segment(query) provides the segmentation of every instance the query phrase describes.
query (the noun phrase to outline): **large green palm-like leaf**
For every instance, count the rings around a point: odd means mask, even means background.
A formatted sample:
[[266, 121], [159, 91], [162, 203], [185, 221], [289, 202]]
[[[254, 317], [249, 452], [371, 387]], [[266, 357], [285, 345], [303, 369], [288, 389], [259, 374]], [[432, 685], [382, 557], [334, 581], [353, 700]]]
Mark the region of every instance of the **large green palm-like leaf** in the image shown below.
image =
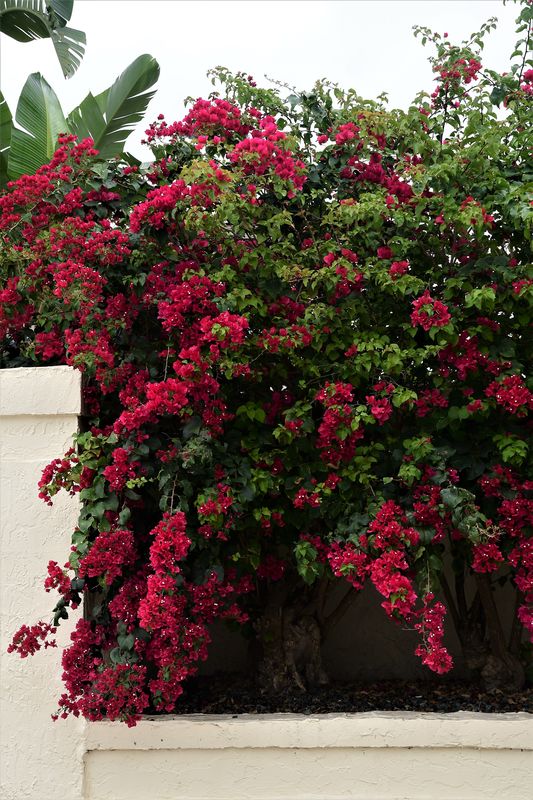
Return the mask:
[[0, 186], [4, 185], [7, 180], [7, 166], [12, 133], [12, 116], [6, 101], [0, 91]]
[[21, 129], [14, 127], [12, 131], [8, 165], [8, 174], [10, 179], [16, 178], [23, 174], [32, 174], [41, 166], [49, 161], [56, 149], [58, 136], [68, 131], [68, 126], [58, 99], [54, 91], [39, 73], [33, 73], [28, 78], [22, 90], [17, 106], [15, 118]]
[[53, 31], [51, 38], [60, 64], [65, 77], [70, 77], [75, 73], [79, 66], [84, 55], [86, 40], [85, 33], [76, 29], [64, 26]]
[[[23, 174], [32, 174], [41, 166], [49, 161], [57, 147], [57, 138], [62, 133], [74, 133], [80, 140], [90, 135], [103, 158], [111, 158], [122, 154], [125, 141], [134, 127], [142, 118], [155, 91], [149, 91], [159, 76], [159, 66], [156, 60], [148, 55], [143, 55], [134, 61], [109, 88], [95, 97], [90, 92], [82, 103], [65, 119], [60, 103], [54, 91], [39, 73], [30, 74], [23, 88], [18, 102], [15, 119], [18, 127], [14, 127], [7, 104], [0, 103], [1, 142], [7, 142], [7, 148], [3, 145], [0, 154], [0, 185], [5, 184], [6, 176], [13, 180]], [[7, 160], [7, 171], [1, 168]]]
[[135, 126], [143, 117], [149, 102], [156, 92], [149, 90], [159, 78], [159, 64], [152, 56], [145, 54], [135, 59], [107, 90], [96, 96], [89, 93], [80, 105], [69, 114], [67, 119], [69, 130], [81, 139], [88, 136], [92, 137], [101, 156], [105, 158], [113, 157], [122, 153], [124, 143]]
[[57, 16], [62, 22], [63, 25], [70, 20], [72, 13], [74, 2], [74, 0], [48, 0], [48, 6]]
[[43, 0], [0, 0], [0, 31], [21, 42], [27, 42], [42, 38], [51, 38], [53, 44], [64, 75], [68, 77], [72, 76], [79, 66], [85, 50], [86, 38], [83, 32], [67, 27], [66, 23], [70, 18], [73, 6], [73, 0], [49, 0], [48, 4]]

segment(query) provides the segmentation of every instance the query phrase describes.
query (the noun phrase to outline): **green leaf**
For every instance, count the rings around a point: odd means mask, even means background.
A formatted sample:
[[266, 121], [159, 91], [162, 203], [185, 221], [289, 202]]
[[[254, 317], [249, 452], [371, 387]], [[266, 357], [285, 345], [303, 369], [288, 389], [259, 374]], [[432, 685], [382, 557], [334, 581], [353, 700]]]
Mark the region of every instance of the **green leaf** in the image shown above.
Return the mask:
[[130, 658], [129, 654], [123, 651], [120, 647], [116, 647], [111, 650], [109, 654], [110, 659], [113, 664], [124, 664], [129, 662]]
[[44, 7], [42, 2], [31, 0], [0, 0], [0, 31], [19, 42], [25, 43], [42, 38], [49, 38], [51, 34], [51, 20]]
[[490, 95], [490, 99], [492, 103], [498, 106], [505, 98], [508, 93], [508, 91], [505, 87], [501, 86], [494, 86], [494, 87]]
[[86, 40], [85, 34], [81, 31], [66, 27], [66, 23], [72, 14], [73, 0], [51, 0], [48, 6], [43, 0], [0, 0], [0, 31], [19, 42], [26, 43], [38, 39], [51, 38], [62, 70], [65, 77], [71, 77], [76, 71], [84, 55]]
[[474, 306], [480, 310], [485, 307], [492, 308], [495, 300], [495, 292], [493, 288], [488, 286], [484, 286], [473, 290], [465, 295], [465, 306], [468, 308]]
[[305, 540], [301, 540], [296, 545], [294, 550], [297, 566], [297, 571], [306, 584], [312, 584], [318, 576], [320, 570], [319, 565], [316, 560], [317, 552], [311, 543]]
[[117, 638], [118, 643], [120, 648], [124, 650], [132, 650], [134, 645], [135, 639], [134, 633], [130, 633], [126, 635], [119, 635]]
[[202, 419], [198, 416], [193, 416], [183, 427], [182, 431], [184, 439], [189, 439], [200, 431], [202, 424]]
[[90, 93], [68, 116], [69, 130], [81, 139], [91, 136], [102, 158], [111, 158], [121, 154], [126, 140], [136, 125], [143, 117], [149, 103], [155, 92], [149, 90], [159, 78], [159, 65], [153, 57], [145, 54], [135, 59], [108, 89], [95, 97]]
[[416, 400], [418, 396], [416, 392], [407, 388], [403, 387], [399, 387], [395, 389], [392, 399], [392, 402], [394, 406], [398, 408], [405, 403]]
[[[94, 523], [94, 518], [91, 514], [79, 520], [78, 525], [79, 528], [82, 533], [88, 532]], [[75, 545], [76, 542], [73, 535], [73, 541]]]
[[429, 556], [429, 563], [434, 572], [438, 574], [442, 573], [443, 564], [442, 560], [437, 554], [433, 553]]
[[254, 487], [250, 484], [244, 486], [239, 495], [239, 502], [248, 502], [252, 500], [255, 496], [256, 492]]
[[513, 434], [508, 434], [504, 435], [494, 435], [493, 440], [497, 446], [505, 463], [515, 463], [519, 464], [526, 458], [528, 450], [528, 443], [517, 436]]
[[64, 76], [68, 78], [72, 76], [78, 68], [84, 55], [86, 42], [86, 37], [84, 32], [68, 27], [63, 27], [53, 31], [51, 38]]
[[131, 516], [131, 512], [129, 508], [128, 507], [124, 507], [119, 514], [118, 519], [119, 526], [120, 525], [126, 525]]
[[441, 491], [441, 498], [445, 506], [452, 509], [456, 508], [462, 501], [462, 496], [456, 488], [446, 488]]
[[91, 92], [89, 93], [76, 109], [74, 109], [68, 117], [68, 123], [69, 129], [75, 133], [80, 140], [84, 138], [90, 137], [96, 142], [105, 130], [105, 120], [99, 106]]
[[12, 116], [6, 101], [0, 91], [0, 186], [6, 185], [7, 177], [7, 168], [12, 132]]
[[63, 25], [70, 20], [72, 13], [73, 8], [74, 0], [49, 0], [49, 5], [52, 10], [56, 14], [58, 18], [63, 21]]
[[28, 77], [20, 95], [16, 112], [16, 121], [23, 130], [13, 127], [8, 164], [8, 175], [12, 179], [24, 174], [32, 174], [41, 166], [50, 160], [56, 148], [58, 136], [67, 131], [68, 127], [56, 94], [40, 73], [33, 73]]

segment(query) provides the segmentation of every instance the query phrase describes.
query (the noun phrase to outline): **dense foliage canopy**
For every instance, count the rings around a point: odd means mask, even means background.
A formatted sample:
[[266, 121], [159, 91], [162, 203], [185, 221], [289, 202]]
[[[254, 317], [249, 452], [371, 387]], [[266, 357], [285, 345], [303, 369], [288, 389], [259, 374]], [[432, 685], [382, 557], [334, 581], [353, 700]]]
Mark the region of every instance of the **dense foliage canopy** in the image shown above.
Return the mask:
[[272, 605], [320, 642], [328, 626], [329, 590], [341, 578], [352, 593], [370, 581], [380, 593], [385, 614], [419, 632], [418, 656], [435, 673], [449, 672], [453, 661], [442, 640], [446, 605], [468, 657], [487, 680], [523, 680], [519, 656], [520, 629], [504, 632], [491, 581], [510, 581], [517, 594], [517, 619], [533, 634], [533, 507], [530, 499], [528, 421], [533, 399], [527, 380], [529, 304], [531, 297], [531, 168], [533, 71], [527, 63], [531, 8], [524, 3], [519, 20], [525, 37], [506, 76], [482, 67], [479, 53], [492, 21], [460, 47], [423, 29], [417, 32], [434, 46], [435, 92], [420, 95], [407, 111], [394, 110], [322, 81], [306, 94], [284, 87], [258, 88], [252, 78], [218, 69], [212, 74], [222, 93], [193, 102], [183, 121], [169, 124], [162, 117], [146, 131], [156, 161], [142, 169], [99, 158], [91, 142], [65, 137], [50, 164], [14, 182], [0, 199], [3, 285], [0, 295], [3, 366], [70, 364], [83, 371], [86, 423], [72, 450], [45, 469], [39, 491], [47, 503], [60, 488], [80, 495], [81, 511], [67, 565], [49, 564], [46, 589], [60, 592], [53, 622], [23, 627], [10, 646], [24, 656], [35, 651], [83, 597], [87, 607], [63, 656], [65, 690], [59, 712], [135, 720], [146, 708], [173, 711], [185, 680], [206, 656], [213, 620], [231, 619], [260, 641], [264, 659], [279, 660], [271, 682], [292, 679], [299, 685], [325, 678], [319, 662], [303, 669], [282, 625], [278, 655]]

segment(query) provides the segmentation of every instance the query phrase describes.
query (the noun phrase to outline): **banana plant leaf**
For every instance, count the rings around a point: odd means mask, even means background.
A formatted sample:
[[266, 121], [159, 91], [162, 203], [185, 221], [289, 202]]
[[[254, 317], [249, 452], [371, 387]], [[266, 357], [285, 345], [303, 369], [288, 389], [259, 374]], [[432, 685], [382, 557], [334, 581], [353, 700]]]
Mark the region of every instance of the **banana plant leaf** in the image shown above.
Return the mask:
[[0, 0], [0, 31], [20, 42], [29, 42], [36, 39], [51, 38], [61, 67], [65, 77], [71, 77], [79, 66], [85, 50], [86, 38], [84, 32], [65, 26], [72, 13], [73, 0], [49, 0], [49, 5], [43, 0]]
[[33, 73], [28, 77], [20, 95], [15, 116], [16, 122], [20, 127], [12, 127], [8, 164], [8, 175], [11, 180], [23, 174], [32, 174], [41, 166], [49, 161], [56, 149], [58, 135], [69, 131], [58, 97], [40, 73]]
[[122, 155], [125, 141], [134, 127], [143, 117], [149, 103], [155, 92], [150, 90], [159, 77], [159, 66], [156, 60], [147, 54], [136, 59], [116, 80], [109, 88], [95, 97], [90, 93], [66, 119], [56, 94], [39, 72], [29, 76], [22, 90], [17, 106], [14, 125], [6, 103], [0, 104], [0, 134], [2, 143], [0, 153], [0, 186], [4, 185], [7, 179], [13, 180], [24, 174], [32, 174], [41, 166], [49, 161], [56, 149], [58, 136], [63, 133], [74, 133], [80, 140], [91, 136], [103, 159], [111, 158]]
[[2, 93], [0, 91], [0, 186], [5, 185], [8, 178], [7, 170], [12, 131], [12, 116], [7, 103]]
[[151, 55], [143, 54], [133, 61], [108, 89], [96, 96], [89, 93], [83, 101], [67, 117], [68, 129], [82, 139], [88, 136], [93, 138], [96, 147], [104, 158], [114, 157], [122, 153], [125, 141], [138, 122], [142, 120], [148, 105], [156, 91], [149, 91], [159, 77], [159, 64]]
[[73, 10], [74, 0], [49, 0], [48, 5], [54, 14], [55, 13], [58, 18], [63, 21], [63, 26], [70, 20]]

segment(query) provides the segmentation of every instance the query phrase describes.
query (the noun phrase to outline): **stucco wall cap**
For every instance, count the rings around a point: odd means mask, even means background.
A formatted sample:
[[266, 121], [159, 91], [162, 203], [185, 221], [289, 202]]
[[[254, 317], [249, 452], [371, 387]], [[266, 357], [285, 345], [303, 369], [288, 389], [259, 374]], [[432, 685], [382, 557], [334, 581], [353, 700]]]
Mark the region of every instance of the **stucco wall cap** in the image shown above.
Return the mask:
[[81, 372], [69, 366], [52, 366], [47, 367], [4, 369], [0, 370], [0, 416], [12, 416], [35, 415], [43, 416], [79, 414], [81, 410]]
[[460, 712], [448, 714], [423, 714], [415, 712], [369, 712], [356, 714], [330, 714], [311, 716], [288, 714], [227, 716], [223, 715], [191, 715], [144, 718], [136, 727], [129, 729], [119, 723], [101, 722], [88, 724], [86, 731], [88, 750], [139, 750], [260, 748], [458, 748], [533, 750], [533, 715], [525, 713], [491, 714]]

